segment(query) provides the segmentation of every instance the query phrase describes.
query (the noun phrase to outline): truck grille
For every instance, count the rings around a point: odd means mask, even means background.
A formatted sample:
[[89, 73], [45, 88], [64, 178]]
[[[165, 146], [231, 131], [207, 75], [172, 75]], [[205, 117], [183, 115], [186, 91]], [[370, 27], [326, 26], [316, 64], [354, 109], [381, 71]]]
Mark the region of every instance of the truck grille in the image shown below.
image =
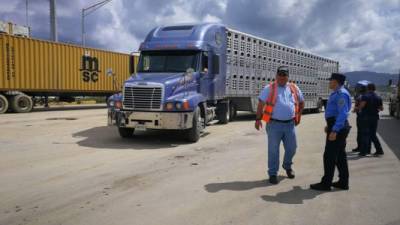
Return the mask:
[[123, 102], [124, 108], [128, 109], [137, 110], [161, 110], [162, 94], [162, 88], [160, 87], [125, 87], [124, 90], [124, 98]]

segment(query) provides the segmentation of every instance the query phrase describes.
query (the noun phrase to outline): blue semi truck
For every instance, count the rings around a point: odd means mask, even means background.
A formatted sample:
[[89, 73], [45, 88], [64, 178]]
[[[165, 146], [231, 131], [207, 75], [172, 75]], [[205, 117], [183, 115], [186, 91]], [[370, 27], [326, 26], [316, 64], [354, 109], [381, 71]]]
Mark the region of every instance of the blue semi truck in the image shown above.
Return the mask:
[[139, 48], [140, 54], [137, 72], [124, 82], [122, 93], [112, 96], [109, 100], [108, 125], [117, 126], [120, 136], [124, 138], [131, 137], [135, 130], [160, 129], [183, 130], [187, 140], [191, 142], [198, 141], [201, 133], [211, 121], [217, 120], [224, 125], [235, 118], [237, 111], [246, 111], [255, 112], [258, 101], [257, 96], [267, 83], [273, 82], [277, 67], [283, 65], [288, 66], [290, 71], [290, 82], [294, 82], [302, 89], [305, 99], [305, 108], [318, 111], [326, 101], [329, 93], [328, 86], [328, 79], [331, 73], [338, 71], [338, 62], [268, 40], [234, 30], [220, 24], [205, 24], [163, 26], [152, 29]]

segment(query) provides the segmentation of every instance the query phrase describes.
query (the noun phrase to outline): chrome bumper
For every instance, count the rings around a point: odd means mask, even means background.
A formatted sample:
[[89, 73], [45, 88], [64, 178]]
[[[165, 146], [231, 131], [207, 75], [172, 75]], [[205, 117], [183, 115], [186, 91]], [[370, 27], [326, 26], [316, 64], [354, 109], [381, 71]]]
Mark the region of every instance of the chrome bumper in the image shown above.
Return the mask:
[[154, 129], [172, 129], [177, 130], [188, 129], [192, 127], [193, 116], [193, 112], [146, 112], [126, 111], [122, 111], [108, 110], [108, 126], [115, 125], [119, 127], [134, 128], [139, 130]]

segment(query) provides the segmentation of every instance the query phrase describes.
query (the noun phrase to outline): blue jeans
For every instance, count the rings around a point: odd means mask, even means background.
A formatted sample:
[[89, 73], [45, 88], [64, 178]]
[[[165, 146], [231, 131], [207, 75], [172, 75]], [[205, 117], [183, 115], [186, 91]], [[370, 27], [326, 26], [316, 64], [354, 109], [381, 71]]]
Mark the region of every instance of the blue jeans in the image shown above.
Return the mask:
[[284, 146], [285, 152], [284, 157], [283, 168], [286, 170], [291, 169], [292, 164], [292, 160], [296, 152], [297, 145], [294, 122], [285, 123], [273, 121], [270, 121], [266, 127], [268, 142], [268, 172], [269, 176], [277, 175], [279, 168], [279, 151], [281, 140]]

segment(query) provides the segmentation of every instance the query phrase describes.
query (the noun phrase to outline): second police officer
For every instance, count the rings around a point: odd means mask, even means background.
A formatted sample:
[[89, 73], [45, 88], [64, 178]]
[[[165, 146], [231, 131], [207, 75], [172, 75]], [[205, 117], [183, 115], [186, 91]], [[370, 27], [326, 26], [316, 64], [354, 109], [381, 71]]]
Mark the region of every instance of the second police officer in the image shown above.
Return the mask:
[[[329, 88], [334, 91], [329, 97], [325, 114], [327, 125], [325, 128], [326, 136], [326, 140], [325, 149], [323, 157], [324, 171], [324, 175], [319, 183], [311, 184], [310, 188], [315, 190], [324, 191], [330, 191], [332, 186], [336, 188], [347, 190], [349, 189], [349, 176], [347, 158], [345, 150], [346, 144], [346, 139], [349, 133], [351, 127], [349, 125], [348, 120], [349, 112], [351, 109], [351, 97], [348, 91], [343, 86], [346, 78], [344, 75], [337, 73], [333, 73], [330, 79]], [[339, 179], [337, 182], [333, 182], [335, 167], [337, 167], [339, 172]]]
[[377, 131], [379, 116], [379, 112], [383, 110], [382, 100], [375, 92], [375, 85], [371, 82], [367, 87], [368, 92], [362, 96], [359, 108], [360, 108], [360, 116], [361, 120], [360, 124], [361, 132], [361, 146], [359, 156], [365, 156], [371, 153], [371, 142], [374, 144], [376, 151], [373, 156], [383, 155], [384, 153], [381, 145], [376, 133]]

